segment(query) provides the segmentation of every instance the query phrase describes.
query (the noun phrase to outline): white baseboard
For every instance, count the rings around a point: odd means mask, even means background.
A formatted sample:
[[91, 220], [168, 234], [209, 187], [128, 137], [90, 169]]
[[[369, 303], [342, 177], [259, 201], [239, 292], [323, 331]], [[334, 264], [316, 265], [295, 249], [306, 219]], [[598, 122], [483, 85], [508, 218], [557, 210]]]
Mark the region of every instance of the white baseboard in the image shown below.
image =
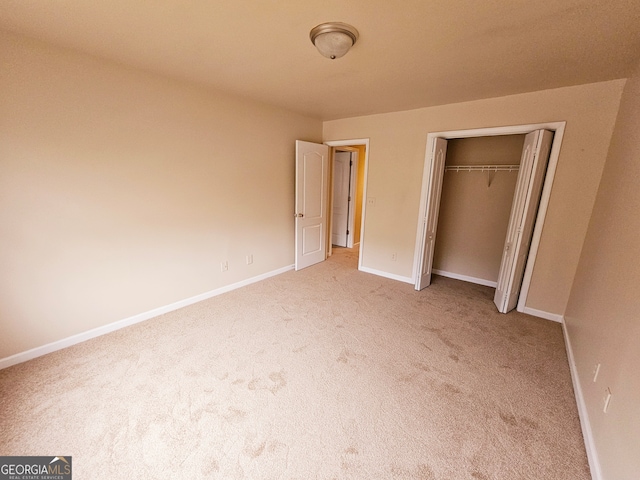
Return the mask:
[[0, 359], [0, 370], [85, 341], [132, 325], [213, 297], [260, 281], [294, 269], [294, 264], [238, 282], [203, 293], [177, 302], [142, 313], [63, 339]]
[[373, 269], [366, 267], [360, 267], [359, 270], [364, 272], [391, 279], [406, 283], [413, 284], [416, 282], [412, 278], [398, 275]]
[[524, 307], [521, 313], [524, 313], [541, 318], [549, 320], [560, 323], [565, 323], [562, 315], [555, 314], [535, 309], [528, 307]]
[[497, 287], [497, 282], [479, 278], [448, 272], [436, 269], [432, 269], [432, 273], [438, 275], [445, 277], [451, 278], [477, 284], [495, 288]]
[[575, 362], [571, 344], [564, 318], [562, 324], [565, 344], [573, 385], [574, 392], [576, 399], [579, 417], [582, 431], [591, 474], [593, 480], [602, 480], [602, 474], [588, 414]]

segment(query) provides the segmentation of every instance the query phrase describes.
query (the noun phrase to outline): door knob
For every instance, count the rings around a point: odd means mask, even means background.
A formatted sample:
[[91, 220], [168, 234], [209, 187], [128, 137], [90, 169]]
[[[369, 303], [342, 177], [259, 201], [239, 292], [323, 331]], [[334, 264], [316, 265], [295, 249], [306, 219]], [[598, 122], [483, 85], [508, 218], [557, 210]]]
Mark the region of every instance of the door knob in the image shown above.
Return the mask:
[[302, 213], [299, 213], [295, 214], [295, 217], [304, 217], [304, 214]]

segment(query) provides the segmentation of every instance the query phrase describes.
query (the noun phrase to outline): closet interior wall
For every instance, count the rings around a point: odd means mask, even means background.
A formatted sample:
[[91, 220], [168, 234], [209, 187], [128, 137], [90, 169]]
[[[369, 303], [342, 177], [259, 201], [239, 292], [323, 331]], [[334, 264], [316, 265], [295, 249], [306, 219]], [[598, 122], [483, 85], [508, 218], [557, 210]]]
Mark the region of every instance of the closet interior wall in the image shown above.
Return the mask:
[[[434, 273], [468, 280], [487, 285], [495, 286], [498, 278], [503, 249], [518, 173], [516, 169], [512, 171], [445, 171], [438, 224], [433, 266]], [[445, 167], [457, 165], [519, 165], [525, 135], [498, 136], [449, 139]]]

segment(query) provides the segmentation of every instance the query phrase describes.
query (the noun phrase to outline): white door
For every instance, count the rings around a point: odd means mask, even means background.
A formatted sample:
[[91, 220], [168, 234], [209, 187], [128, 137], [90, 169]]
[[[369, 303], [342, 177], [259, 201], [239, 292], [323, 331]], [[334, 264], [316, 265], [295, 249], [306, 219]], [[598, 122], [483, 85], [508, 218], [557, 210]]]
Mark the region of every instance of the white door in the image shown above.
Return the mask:
[[424, 229], [423, 246], [420, 264], [420, 269], [415, 288], [421, 290], [430, 285], [437, 226], [446, 156], [447, 144], [447, 140], [443, 138], [436, 138], [434, 143], [429, 170], [429, 175], [426, 211], [423, 221]]
[[326, 260], [327, 220], [327, 185], [329, 154], [329, 146], [301, 141], [296, 141], [295, 224], [295, 269], [298, 270]]
[[347, 241], [349, 222], [350, 192], [351, 156], [351, 152], [335, 152], [334, 157], [333, 185], [332, 220], [332, 244], [338, 246], [347, 247]]
[[507, 313], [516, 307], [520, 291], [541, 194], [553, 137], [553, 133], [547, 130], [537, 130], [526, 135], [521, 159], [519, 172], [507, 232], [494, 300], [494, 302], [501, 313]]

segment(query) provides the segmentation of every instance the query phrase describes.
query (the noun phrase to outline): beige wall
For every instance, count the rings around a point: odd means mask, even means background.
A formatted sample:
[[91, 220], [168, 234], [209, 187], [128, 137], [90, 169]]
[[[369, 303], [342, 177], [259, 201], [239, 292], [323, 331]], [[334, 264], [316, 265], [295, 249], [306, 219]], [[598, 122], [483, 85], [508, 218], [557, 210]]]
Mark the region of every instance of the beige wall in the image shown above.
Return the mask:
[[[625, 80], [613, 81], [427, 108], [324, 122], [324, 141], [354, 138], [370, 138], [367, 199], [375, 198], [375, 205], [366, 208], [363, 263], [366, 267], [405, 277], [412, 277], [422, 176], [427, 133], [431, 132], [559, 121], [567, 121], [566, 130], [527, 303], [528, 307], [556, 314], [564, 313], [602, 171]], [[397, 253], [397, 261], [392, 260], [392, 253]]]
[[366, 145], [357, 145], [354, 147], [358, 149], [358, 165], [356, 195], [356, 201], [354, 237], [354, 243], [360, 242], [361, 233], [363, 198], [363, 194], [365, 182], [366, 149]]
[[[518, 172], [514, 170], [488, 173], [479, 171], [467, 172], [446, 171], [444, 176], [433, 265], [434, 269], [491, 282], [497, 282]], [[525, 135], [477, 137], [449, 140], [445, 165], [519, 165]]]
[[[225, 95], [6, 34], [0, 34], [0, 286], [0, 359], [23, 351], [288, 265], [293, 263], [294, 140], [321, 141], [321, 122], [274, 108]], [[228, 259], [229, 271], [221, 274], [220, 262]], [[254, 263], [246, 266], [246, 254], [254, 255]]]
[[[603, 473], [603, 479], [637, 480], [640, 469], [640, 187], [640, 64], [635, 73], [626, 84], [616, 125], [571, 295], [568, 303], [565, 319]], [[608, 413], [603, 413], [604, 390], [609, 387], [613, 395]], [[601, 364], [597, 382], [593, 383], [593, 368], [597, 363]]]

